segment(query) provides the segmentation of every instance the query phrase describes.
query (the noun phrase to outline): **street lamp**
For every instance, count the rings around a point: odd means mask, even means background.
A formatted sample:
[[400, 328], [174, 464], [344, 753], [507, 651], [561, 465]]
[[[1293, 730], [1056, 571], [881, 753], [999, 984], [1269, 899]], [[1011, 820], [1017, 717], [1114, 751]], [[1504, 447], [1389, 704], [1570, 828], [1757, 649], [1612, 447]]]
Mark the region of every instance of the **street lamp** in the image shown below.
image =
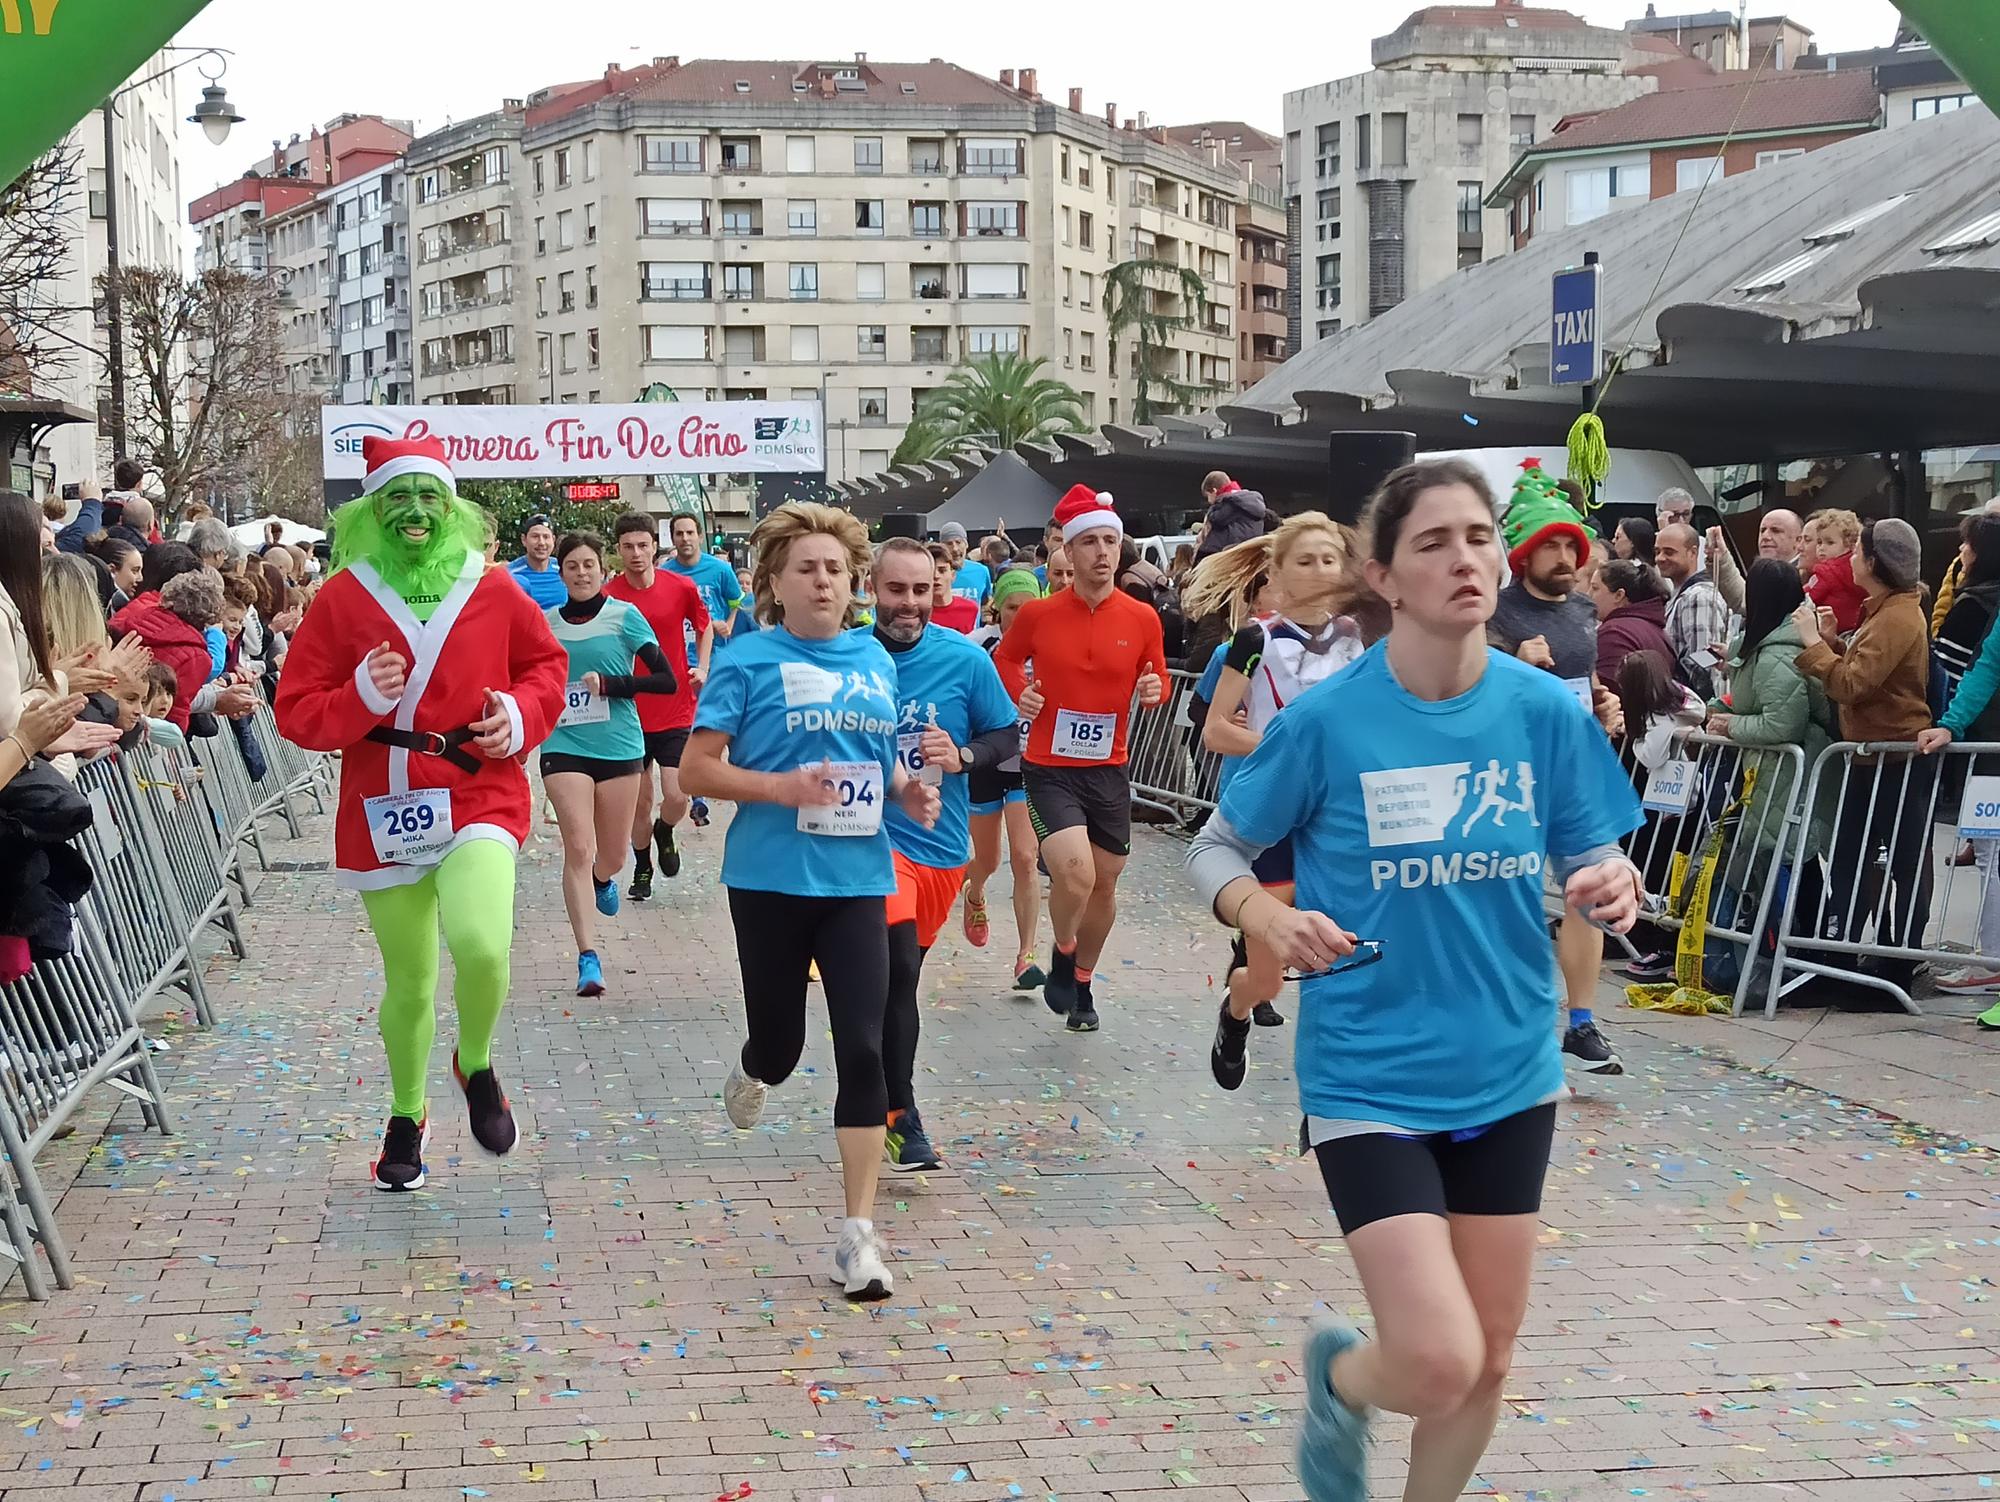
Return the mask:
[[[114, 461], [126, 458], [126, 435], [117, 183], [117, 99], [192, 64], [200, 64], [208, 85], [189, 122], [200, 124], [210, 143], [219, 146], [225, 142], [232, 127], [244, 119], [232, 106], [219, 82], [226, 70], [229, 53], [226, 49], [167, 46], [161, 53], [185, 52], [191, 55], [109, 94], [103, 107], [104, 120], [106, 256], [106, 315], [109, 377], [111, 388], [111, 436]], [[213, 58], [216, 70], [211, 74], [205, 63]]]

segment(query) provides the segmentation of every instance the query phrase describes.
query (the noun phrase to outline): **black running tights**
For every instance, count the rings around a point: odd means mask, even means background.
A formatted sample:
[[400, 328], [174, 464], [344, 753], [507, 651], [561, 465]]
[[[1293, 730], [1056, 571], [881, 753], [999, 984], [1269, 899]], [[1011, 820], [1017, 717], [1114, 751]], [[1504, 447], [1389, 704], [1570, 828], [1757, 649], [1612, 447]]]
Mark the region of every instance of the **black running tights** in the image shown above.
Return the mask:
[[916, 922], [910, 920], [888, 927], [889, 979], [887, 1008], [883, 1035], [888, 1108], [894, 1112], [915, 1109], [913, 1074], [920, 1029], [918, 998], [922, 967], [928, 951], [919, 946]]
[[888, 1111], [883, 1058], [884, 1014], [890, 976], [885, 905], [882, 897], [813, 897], [731, 888], [729, 898], [744, 990], [748, 1036], [741, 1056], [744, 1073], [768, 1085], [780, 1084], [793, 1073], [804, 1049], [809, 966], [816, 961], [827, 1000], [837, 1079], [835, 1127], [883, 1127]]

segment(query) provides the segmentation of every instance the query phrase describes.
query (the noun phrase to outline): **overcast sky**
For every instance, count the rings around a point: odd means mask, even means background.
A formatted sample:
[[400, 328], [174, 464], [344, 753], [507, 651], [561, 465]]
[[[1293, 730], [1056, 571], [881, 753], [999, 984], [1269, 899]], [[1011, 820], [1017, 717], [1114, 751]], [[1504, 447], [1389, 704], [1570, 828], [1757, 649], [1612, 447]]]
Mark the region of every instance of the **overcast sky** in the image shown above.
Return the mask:
[[[1235, 118], [1278, 132], [1284, 92], [1367, 69], [1369, 38], [1391, 30], [1415, 7], [1415, 0], [1265, 0], [1240, 7], [1142, 6], [1070, 0], [1018, 0], [1000, 7], [888, 0], [852, 7], [819, 0], [754, 0], [746, 5], [663, 6], [652, 0], [347, 0], [338, 5], [303, 6], [260, 0], [214, 0], [176, 40], [234, 50], [225, 85], [245, 121], [220, 150], [208, 145], [197, 127], [183, 127], [183, 175], [189, 198], [240, 174], [269, 144], [347, 111], [416, 119], [420, 132], [495, 109], [500, 99], [661, 55], [834, 60], [862, 51], [881, 60], [945, 59], [992, 77], [1002, 68], [1035, 67], [1042, 94], [1058, 101], [1079, 86], [1092, 113], [1114, 99], [1127, 116], [1145, 109], [1156, 123]], [[1787, 13], [1816, 31], [1822, 51], [1887, 45], [1898, 21], [1889, 0], [1794, 0]], [[1616, 25], [1644, 11], [1644, 3], [1572, 2], [1568, 7], [1601, 24]], [[202, 83], [191, 68], [180, 78], [182, 103], [192, 109]]]

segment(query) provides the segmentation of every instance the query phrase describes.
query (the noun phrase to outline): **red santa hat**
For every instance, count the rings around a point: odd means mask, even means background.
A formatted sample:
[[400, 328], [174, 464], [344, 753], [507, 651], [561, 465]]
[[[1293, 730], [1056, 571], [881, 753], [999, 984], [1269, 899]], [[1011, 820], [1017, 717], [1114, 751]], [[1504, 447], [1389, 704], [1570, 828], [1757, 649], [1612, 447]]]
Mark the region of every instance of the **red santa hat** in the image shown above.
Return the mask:
[[1110, 493], [1096, 491], [1087, 485], [1077, 484], [1066, 493], [1054, 509], [1053, 519], [1062, 529], [1063, 540], [1067, 543], [1082, 533], [1096, 528], [1109, 527], [1122, 537], [1124, 529]]
[[436, 438], [398, 439], [370, 435], [363, 438], [362, 450], [366, 471], [362, 494], [371, 494], [398, 477], [414, 474], [425, 474], [433, 476], [455, 491], [455, 483], [442, 442]]

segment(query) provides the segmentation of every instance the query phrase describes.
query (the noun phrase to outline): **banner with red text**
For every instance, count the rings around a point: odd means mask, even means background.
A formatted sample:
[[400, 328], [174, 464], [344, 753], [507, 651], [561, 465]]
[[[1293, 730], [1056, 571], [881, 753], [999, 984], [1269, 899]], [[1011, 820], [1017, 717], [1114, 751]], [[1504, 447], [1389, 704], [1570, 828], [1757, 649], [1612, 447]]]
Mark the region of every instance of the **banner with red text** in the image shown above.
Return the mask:
[[323, 464], [326, 479], [364, 479], [363, 440], [370, 434], [405, 439], [429, 436], [443, 443], [455, 475], [462, 478], [587, 477], [691, 473], [818, 472], [826, 465], [819, 403], [734, 401], [532, 406], [473, 405], [405, 406], [331, 406], [323, 409]]

